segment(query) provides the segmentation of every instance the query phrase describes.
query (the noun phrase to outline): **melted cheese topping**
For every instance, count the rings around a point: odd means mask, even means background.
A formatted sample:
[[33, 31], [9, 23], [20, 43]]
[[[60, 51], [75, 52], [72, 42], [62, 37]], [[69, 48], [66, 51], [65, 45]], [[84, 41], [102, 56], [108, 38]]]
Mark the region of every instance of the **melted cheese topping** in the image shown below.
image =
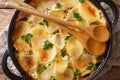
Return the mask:
[[[71, 34], [64, 30], [58, 27], [61, 26], [56, 24], [55, 23], [45, 19], [32, 15], [23, 15], [20, 13], [16, 23], [15, 26], [13, 34], [13, 46], [15, 47], [15, 51], [17, 51], [16, 56], [17, 59], [22, 68], [34, 79], [32, 80], [79, 80], [75, 77], [77, 77], [80, 79], [86, 75], [92, 73], [97, 63], [97, 56], [92, 55], [87, 52], [79, 40]], [[30, 4], [35, 7], [41, 12], [57, 18], [66, 20], [76, 24], [80, 24], [84, 26], [89, 26], [106, 27], [107, 25], [106, 20], [102, 12], [92, 3], [88, 0], [86, 0], [82, 3], [77, 0], [33, 0]], [[26, 20], [22, 19], [26, 17]], [[74, 14], [77, 13], [77, 15]]]

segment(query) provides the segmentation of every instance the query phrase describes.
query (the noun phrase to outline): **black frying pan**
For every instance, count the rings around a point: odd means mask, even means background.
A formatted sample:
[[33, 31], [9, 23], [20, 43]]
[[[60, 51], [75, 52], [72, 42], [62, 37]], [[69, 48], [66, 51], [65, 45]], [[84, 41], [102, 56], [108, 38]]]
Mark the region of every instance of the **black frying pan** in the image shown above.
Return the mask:
[[[12, 38], [14, 27], [14, 25], [19, 13], [19, 11], [16, 11], [12, 18], [12, 19], [9, 26], [8, 35], [8, 51], [7, 49], [3, 57], [2, 62], [2, 66], [3, 70], [7, 77], [13, 80], [31, 80], [31, 79], [27, 74], [20, 66], [17, 61], [17, 60], [14, 55], [14, 49], [12, 45], [13, 45]], [[107, 43], [107, 47], [104, 57], [99, 65], [97, 69], [88, 79], [89, 80], [94, 80], [94, 79], [100, 72], [103, 68], [107, 61], [111, 51], [112, 47], [113, 39], [113, 35], [112, 31], [116, 24], [118, 20], [119, 13], [118, 12], [117, 6], [112, 2], [114, 1], [108, 0], [91, 0], [98, 8], [102, 10], [108, 22], [108, 27], [110, 34], [110, 38], [108, 42]], [[17, 76], [15, 75], [8, 69], [7, 62], [8, 57], [11, 57], [14, 64], [17, 69], [21, 74], [23, 76]], [[103, 2], [109, 5], [112, 11], [113, 15], [113, 17], [112, 21], [109, 20], [108, 15], [110, 14], [106, 14], [106, 13], [102, 6], [101, 7], [101, 2]], [[25, 2], [30, 2], [27, 0], [25, 0]]]

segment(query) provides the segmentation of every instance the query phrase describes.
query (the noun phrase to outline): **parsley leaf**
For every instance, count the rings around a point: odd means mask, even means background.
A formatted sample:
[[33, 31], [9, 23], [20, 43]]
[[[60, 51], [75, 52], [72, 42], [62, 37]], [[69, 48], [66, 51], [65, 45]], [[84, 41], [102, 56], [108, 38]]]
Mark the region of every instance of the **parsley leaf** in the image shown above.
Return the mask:
[[81, 17], [79, 13], [74, 13], [74, 19], [75, 17], [78, 21], [82, 21], [83, 20], [82, 15]]
[[39, 68], [38, 68], [37, 72], [40, 74], [47, 68], [43, 65]]
[[88, 49], [84, 48], [83, 51], [85, 54], [91, 54], [86, 50]]
[[51, 76], [50, 80], [56, 80], [55, 77], [56, 76]]
[[59, 62], [59, 60], [56, 60], [57, 65]]
[[51, 66], [50, 62], [48, 65], [49, 66]]
[[79, 0], [80, 3], [84, 3], [86, 1], [84, 0]]
[[52, 48], [53, 48], [54, 45], [50, 42], [47, 40], [44, 42], [44, 48], [42, 49], [46, 50]]
[[43, 23], [47, 26], [49, 26], [48, 23], [49, 22], [45, 19], [43, 19]]
[[38, 23], [41, 25], [44, 25], [44, 23], [42, 22]]
[[61, 8], [61, 4], [59, 2], [55, 4], [57, 5], [55, 7], [56, 9]]
[[98, 67], [92, 62], [88, 64], [90, 65], [87, 67], [87, 70], [94, 70]]
[[61, 51], [61, 56], [64, 57], [66, 55], [67, 51], [68, 50], [64, 49], [62, 50]]
[[44, 20], [38, 24], [43, 25], [49, 26], [48, 21], [46, 19], [42, 19]]
[[68, 34], [65, 39], [65, 40], [69, 40], [73, 35], [70, 33], [68, 33]]
[[21, 39], [28, 43], [29, 43], [32, 37], [33, 37], [29, 32], [28, 34], [21, 36]]
[[75, 78], [79, 78], [81, 75], [80, 71], [77, 69], [76, 69], [75, 73], [74, 71]]

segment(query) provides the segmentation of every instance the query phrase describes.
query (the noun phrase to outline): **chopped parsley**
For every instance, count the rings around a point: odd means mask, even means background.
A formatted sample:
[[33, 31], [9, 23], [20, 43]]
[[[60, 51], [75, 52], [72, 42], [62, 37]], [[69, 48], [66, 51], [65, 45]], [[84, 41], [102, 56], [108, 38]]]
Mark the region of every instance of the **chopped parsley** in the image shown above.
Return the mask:
[[46, 50], [52, 48], [53, 48], [54, 45], [50, 42], [47, 40], [44, 42], [44, 48], [42, 49]]
[[83, 51], [85, 54], [90, 54], [85, 47]]
[[79, 0], [80, 3], [84, 3], [86, 1], [84, 0]]
[[61, 55], [62, 57], [66, 56], [67, 50], [66, 49], [62, 49], [61, 51]]
[[59, 62], [59, 60], [56, 60], [57, 65]]
[[21, 36], [21, 39], [28, 43], [29, 43], [32, 37], [33, 37], [29, 32], [28, 34]]
[[65, 37], [65, 40], [69, 40], [73, 35], [71, 33], [67, 33], [69, 34]]
[[76, 69], [75, 73], [74, 71], [75, 78], [79, 78], [81, 75], [80, 71], [77, 69]]
[[41, 25], [44, 25], [44, 23], [42, 22], [38, 23]]
[[50, 62], [48, 65], [49, 66], [51, 66]]
[[61, 4], [59, 2], [55, 4], [57, 5], [55, 7], [56, 9], [61, 8]]
[[46, 19], [42, 19], [44, 20], [38, 24], [43, 25], [49, 26], [48, 21]]
[[81, 17], [79, 13], [74, 13], [74, 19], [75, 17], [78, 21], [82, 21], [83, 20], [82, 15]]
[[46, 71], [46, 67], [44, 65], [42, 66], [40, 68], [39, 67], [37, 71], [40, 75], [45, 69]]
[[87, 67], [87, 70], [94, 70], [98, 67], [92, 62], [88, 64], [90, 65]]
[[56, 76], [51, 76], [50, 80], [56, 80], [55, 77]]

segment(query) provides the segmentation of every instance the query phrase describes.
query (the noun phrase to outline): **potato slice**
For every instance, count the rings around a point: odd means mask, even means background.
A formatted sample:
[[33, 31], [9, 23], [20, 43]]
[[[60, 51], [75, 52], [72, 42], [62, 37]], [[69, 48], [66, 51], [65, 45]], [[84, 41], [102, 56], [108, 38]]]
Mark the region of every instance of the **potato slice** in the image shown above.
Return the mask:
[[65, 20], [69, 21], [76, 24], [81, 24], [82, 26], [83, 22], [82, 20], [81, 22], [74, 18], [74, 13], [77, 12], [78, 12], [78, 8], [77, 7], [73, 7], [69, 12], [66, 17]]
[[77, 64], [78, 68], [82, 74], [82, 76], [83, 76], [90, 73], [92, 71], [88, 70], [87, 69], [87, 68], [90, 62], [91, 63], [92, 62], [96, 64], [97, 61], [95, 56], [91, 56], [93, 55], [83, 53], [77, 62], [78, 66]]
[[70, 8], [76, 5], [77, 3], [78, 5], [79, 0], [58, 0], [58, 1], [62, 6], [63, 9]]
[[[36, 40], [34, 41], [32, 41], [33, 53], [40, 63], [45, 64], [45, 63], [53, 61], [57, 53], [56, 50], [56, 48], [54, 47], [50, 49], [46, 50], [43, 49], [43, 43], [45, 42], [40, 42], [41, 41], [37, 40], [37, 38], [32, 38]], [[37, 44], [34, 42], [38, 42]]]
[[64, 72], [68, 66], [68, 57], [67, 56], [63, 57], [60, 55], [59, 54], [56, 58], [56, 62], [55, 67], [56, 72], [60, 73], [64, 73]]
[[[52, 9], [54, 10], [50, 10], [48, 13], [48, 15], [59, 18], [59, 19], [63, 19], [66, 15], [63, 10], [59, 9]], [[59, 25], [58, 25], [55, 23], [51, 21], [48, 21], [48, 26], [46, 27], [45, 28], [48, 33], [53, 33], [58, 30], [59, 30]]]
[[67, 42], [66, 46], [68, 54], [70, 57], [76, 60], [80, 57], [83, 51], [83, 47], [84, 48], [82, 45], [79, 40], [78, 40], [74, 37], [72, 38], [68, 41]]
[[59, 50], [63, 49], [63, 48], [65, 45], [65, 41], [63, 36], [59, 33], [57, 33], [56, 35], [55, 33], [54, 40], [54, 44]]
[[[32, 75], [35, 71], [37, 66], [37, 62], [34, 56], [32, 55], [26, 55], [22, 53], [19, 53], [18, 57], [18, 61], [22, 68], [27, 72], [28, 72], [29, 75]], [[35, 76], [36, 78], [36, 75]]]
[[41, 62], [39, 63], [44, 63], [44, 64], [53, 60], [56, 55], [57, 51], [56, 53], [56, 47], [53, 46], [53, 48], [45, 50], [44, 49], [44, 45], [46, 40], [50, 40], [48, 41], [53, 42], [52, 39], [53, 41], [52, 36], [48, 35], [48, 33], [42, 28], [38, 28], [40, 27], [36, 28], [33, 28], [31, 31], [32, 35], [33, 33], [33, 38], [31, 39], [32, 49], [33, 53], [38, 60], [39, 61]]
[[20, 21], [16, 23], [14, 32], [13, 33], [13, 40], [15, 40], [22, 36], [23, 35], [27, 33], [29, 33], [29, 32], [31, 29], [31, 27], [29, 23], [25, 21]]
[[37, 0], [36, 1], [36, 5], [38, 6], [36, 6], [39, 11], [43, 13], [48, 13], [48, 10], [53, 9], [54, 9], [56, 4], [56, 0], [49, 0], [51, 1], [47, 0], [39, 0], [41, 1]]
[[56, 17], [60, 19], [62, 19], [66, 16], [66, 12], [65, 14], [64, 10], [60, 9], [52, 9], [54, 10], [50, 10], [48, 14], [54, 17]]
[[59, 25], [56, 24], [50, 21], [48, 21], [48, 25], [50, 26], [44, 26], [45, 29], [48, 33], [53, 34], [55, 34], [53, 33], [59, 30]]
[[26, 54], [30, 54], [28, 53], [33, 49], [31, 49], [30, 45], [21, 39], [17, 39], [14, 44], [14, 46], [18, 52]]
[[73, 80], [74, 78], [74, 71], [72, 69], [68, 68], [67, 68], [64, 73], [63, 76], [63, 80]]
[[66, 68], [65, 72], [62, 74], [58, 72], [57, 72], [55, 76], [56, 78], [56, 80], [73, 80], [74, 78], [74, 71], [72, 69], [68, 68]]
[[38, 78], [36, 79], [43, 80], [50, 80], [51, 76], [55, 76], [54, 75], [55, 64], [54, 63], [50, 63], [50, 65], [49, 67], [47, 63], [46, 66], [45, 64], [46, 68], [42, 73], [43, 74], [38, 74]]

